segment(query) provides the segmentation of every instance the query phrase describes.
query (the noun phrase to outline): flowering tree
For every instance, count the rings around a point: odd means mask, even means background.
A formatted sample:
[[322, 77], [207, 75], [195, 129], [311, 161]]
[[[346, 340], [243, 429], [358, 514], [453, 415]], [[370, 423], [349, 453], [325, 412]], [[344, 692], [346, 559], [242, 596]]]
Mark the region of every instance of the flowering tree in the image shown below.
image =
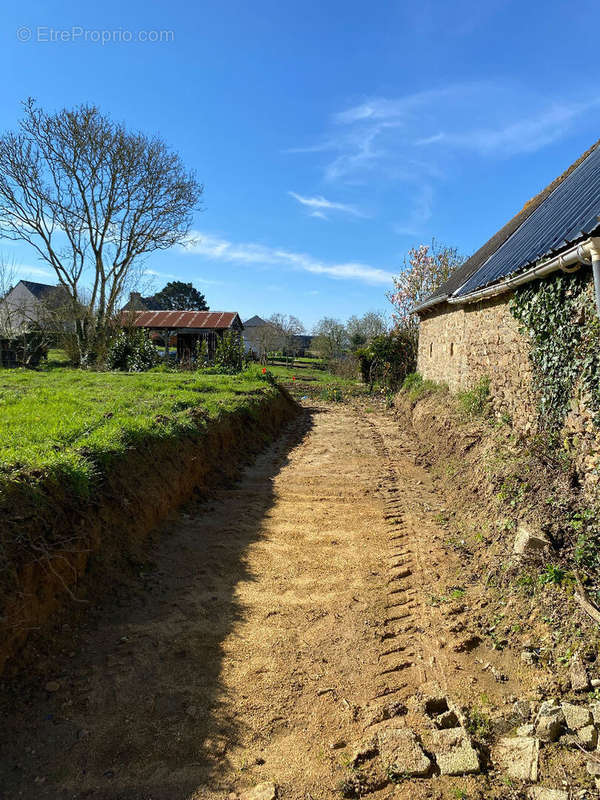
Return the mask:
[[414, 307], [424, 300], [439, 286], [447, 280], [450, 276], [465, 260], [455, 247], [438, 247], [434, 239], [431, 245], [422, 245], [410, 249], [404, 260], [404, 269], [394, 279], [394, 290], [386, 295], [394, 307], [393, 317], [395, 326], [400, 329], [407, 329], [417, 334], [418, 328], [418, 319], [411, 312]]
[[401, 335], [404, 344], [403, 357], [407, 361], [403, 366], [404, 374], [414, 371], [416, 367], [418, 344], [419, 320], [411, 310], [435, 291], [465, 260], [459, 253], [457, 248], [440, 246], [433, 240], [431, 245], [422, 245], [410, 249], [404, 260], [404, 269], [394, 279], [394, 290], [386, 295], [394, 307], [393, 317], [394, 332]]

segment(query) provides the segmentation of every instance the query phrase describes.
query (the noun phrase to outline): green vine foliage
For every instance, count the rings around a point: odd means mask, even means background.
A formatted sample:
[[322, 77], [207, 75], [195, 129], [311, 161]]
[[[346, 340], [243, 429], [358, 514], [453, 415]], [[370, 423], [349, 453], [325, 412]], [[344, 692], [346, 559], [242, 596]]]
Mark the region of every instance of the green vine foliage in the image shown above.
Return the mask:
[[521, 325], [521, 331], [529, 336], [531, 344], [530, 355], [534, 376], [534, 388], [539, 394], [539, 429], [550, 433], [559, 431], [563, 424], [575, 389], [579, 388], [585, 395], [596, 424], [600, 427], [600, 325], [595, 306], [593, 285], [589, 269], [573, 274], [558, 273], [554, 276], [527, 284], [517, 289], [510, 303], [511, 312]]

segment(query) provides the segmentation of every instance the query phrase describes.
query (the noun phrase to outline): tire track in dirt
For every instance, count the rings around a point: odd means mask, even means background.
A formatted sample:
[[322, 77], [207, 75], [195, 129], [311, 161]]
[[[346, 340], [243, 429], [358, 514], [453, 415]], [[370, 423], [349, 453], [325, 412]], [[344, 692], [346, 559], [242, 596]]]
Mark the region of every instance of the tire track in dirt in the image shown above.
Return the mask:
[[389, 577], [387, 583], [388, 599], [382, 637], [384, 646], [380, 654], [382, 681], [378, 686], [374, 700], [391, 695], [403, 700], [414, 694], [416, 689], [430, 683], [446, 689], [445, 659], [433, 644], [426, 622], [431, 614], [422, 590], [432, 582], [426, 572], [422, 551], [422, 534], [411, 522], [407, 512], [414, 506], [414, 489], [410, 488], [409, 477], [415, 471], [410, 439], [402, 437], [400, 443], [398, 430], [394, 430], [392, 440], [396, 440], [396, 452], [393, 460], [381, 430], [381, 425], [388, 423], [387, 418], [363, 419], [370, 427], [378, 455], [381, 460], [380, 490], [384, 499], [384, 511], [383, 516], [388, 533], [388, 561]]
[[140, 570], [140, 581], [115, 590], [113, 601], [102, 605], [74, 649], [51, 666], [61, 690], [47, 694], [40, 686], [14, 691], [0, 723], [0, 786], [9, 797], [85, 800], [222, 800], [227, 794], [269, 779], [279, 784], [281, 800], [322, 800], [339, 796], [338, 783], [346, 774], [349, 752], [362, 737], [374, 705], [411, 696], [428, 681], [445, 685], [445, 662], [437, 647], [426, 597], [431, 588], [431, 547], [418, 521], [424, 517], [414, 497], [422, 495], [411, 443], [390, 415], [342, 404], [312, 406], [249, 468], [238, 484], [218, 492], [209, 502], [191, 504], [165, 526], [151, 563]]

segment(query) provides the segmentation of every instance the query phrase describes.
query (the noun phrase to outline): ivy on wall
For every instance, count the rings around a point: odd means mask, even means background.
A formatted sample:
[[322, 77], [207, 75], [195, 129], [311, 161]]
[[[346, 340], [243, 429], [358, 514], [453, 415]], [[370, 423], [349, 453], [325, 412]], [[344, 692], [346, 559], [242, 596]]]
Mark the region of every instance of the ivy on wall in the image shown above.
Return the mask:
[[510, 302], [511, 313], [521, 324], [521, 331], [529, 336], [531, 346], [529, 354], [534, 376], [534, 389], [539, 393], [539, 428], [544, 431], [557, 432], [563, 425], [575, 387], [579, 386], [585, 394], [596, 424], [600, 427], [600, 324], [595, 305], [593, 283], [589, 269], [572, 274], [561, 273], [519, 287]]

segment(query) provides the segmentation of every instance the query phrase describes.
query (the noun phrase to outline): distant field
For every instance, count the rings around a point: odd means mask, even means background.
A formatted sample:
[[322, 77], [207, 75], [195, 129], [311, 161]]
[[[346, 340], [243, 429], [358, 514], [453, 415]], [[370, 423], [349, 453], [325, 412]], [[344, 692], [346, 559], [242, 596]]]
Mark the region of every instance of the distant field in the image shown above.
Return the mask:
[[299, 369], [271, 366], [268, 368], [272, 375], [294, 395], [298, 398], [308, 397], [329, 402], [338, 402], [347, 401], [352, 397], [368, 395], [368, 387], [355, 377], [341, 377], [320, 369], [303, 368]]
[[268, 366], [267, 368], [271, 374], [279, 380], [286, 383], [296, 378], [297, 381], [316, 381], [322, 384], [353, 385], [357, 383], [357, 379], [351, 379], [339, 377], [327, 371], [319, 369], [312, 369], [309, 367], [303, 367], [297, 370], [291, 367], [275, 366]]
[[[183, 373], [152, 372], [139, 374], [90, 372], [52, 366], [42, 371], [0, 370], [0, 484], [50, 475], [85, 494], [94, 477], [112, 458], [121, 454], [138, 442], [171, 437], [199, 430], [207, 419], [216, 418], [222, 413], [253, 405], [257, 395], [275, 393], [275, 389], [261, 377], [261, 368], [254, 367], [236, 376]], [[61, 363], [60, 351], [51, 352], [51, 364]]]

